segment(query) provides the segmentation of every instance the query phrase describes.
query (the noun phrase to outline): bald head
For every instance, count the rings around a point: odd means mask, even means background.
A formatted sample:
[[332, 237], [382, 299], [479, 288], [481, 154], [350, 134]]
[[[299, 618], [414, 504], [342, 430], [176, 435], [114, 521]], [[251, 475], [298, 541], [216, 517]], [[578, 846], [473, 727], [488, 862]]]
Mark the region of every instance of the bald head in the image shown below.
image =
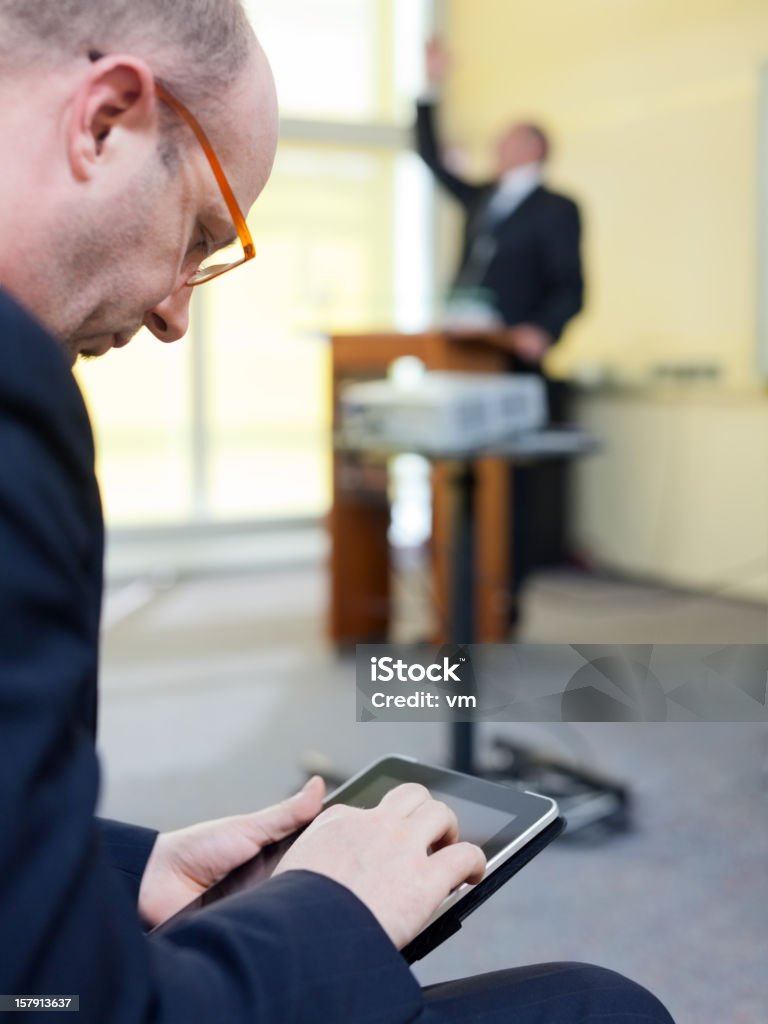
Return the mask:
[[179, 99], [200, 113], [207, 107], [216, 107], [217, 99], [242, 73], [255, 39], [240, 0], [43, 0], [0, 0], [0, 75], [16, 75], [31, 67], [62, 68], [94, 51], [104, 54], [127, 52], [144, 60]]
[[201, 144], [178, 111], [158, 98], [156, 82], [189, 110], [207, 135], [242, 213], [246, 213], [267, 181], [275, 154], [277, 121], [274, 86], [269, 65], [237, 0], [0, 0], [0, 143], [13, 157], [0, 164], [0, 281], [63, 341], [70, 354], [99, 355], [126, 342], [143, 323], [162, 341], [175, 341], [186, 332], [192, 277], [200, 263], [237, 236], [233, 216]]
[[503, 132], [497, 140], [496, 151], [497, 173], [501, 176], [517, 167], [532, 163], [544, 163], [549, 156], [550, 144], [547, 134], [539, 125], [529, 122], [521, 122], [513, 125]]

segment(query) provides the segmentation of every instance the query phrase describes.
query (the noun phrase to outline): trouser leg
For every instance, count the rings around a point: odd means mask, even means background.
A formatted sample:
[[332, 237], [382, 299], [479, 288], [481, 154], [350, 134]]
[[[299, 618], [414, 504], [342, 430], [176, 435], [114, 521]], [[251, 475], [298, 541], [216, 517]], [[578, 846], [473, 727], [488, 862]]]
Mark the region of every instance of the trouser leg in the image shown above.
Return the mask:
[[434, 985], [424, 989], [425, 1006], [418, 1020], [419, 1024], [528, 1024], [630, 1024], [674, 1024], [668, 1012], [655, 996], [638, 984], [613, 971], [581, 963], [552, 963], [533, 965]]

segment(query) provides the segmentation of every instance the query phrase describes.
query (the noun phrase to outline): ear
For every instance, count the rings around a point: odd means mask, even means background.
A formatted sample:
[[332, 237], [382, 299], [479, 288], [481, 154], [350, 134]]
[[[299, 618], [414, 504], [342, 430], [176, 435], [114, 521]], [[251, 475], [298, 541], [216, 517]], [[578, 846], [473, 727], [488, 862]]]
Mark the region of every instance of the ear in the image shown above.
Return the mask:
[[128, 56], [112, 55], [100, 58], [89, 67], [88, 73], [81, 81], [73, 100], [67, 141], [70, 166], [76, 179], [83, 181], [92, 177], [106, 154], [111, 153], [123, 142], [156, 144], [159, 128], [159, 122], [153, 75], [144, 61]]

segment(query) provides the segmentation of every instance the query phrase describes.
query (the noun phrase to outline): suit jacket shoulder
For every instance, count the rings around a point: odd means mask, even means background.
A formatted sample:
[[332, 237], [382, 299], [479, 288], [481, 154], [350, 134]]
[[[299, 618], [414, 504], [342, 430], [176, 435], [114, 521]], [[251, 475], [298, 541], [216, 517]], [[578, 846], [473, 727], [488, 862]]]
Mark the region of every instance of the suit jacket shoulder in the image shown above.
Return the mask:
[[0, 289], [0, 401], [4, 412], [24, 410], [25, 421], [43, 432], [51, 431], [49, 439], [55, 445], [80, 483], [93, 478], [93, 441], [86, 409], [61, 346], [56, 343], [38, 323], [5, 293]]
[[579, 208], [577, 202], [572, 198], [564, 194], [551, 190], [546, 185], [541, 185], [530, 195], [531, 205], [540, 213], [545, 213], [549, 216], [557, 218], [570, 218], [579, 216]]
[[[36, 682], [51, 681], [64, 659], [63, 652], [53, 650], [41, 638], [59, 636], [66, 627], [76, 628], [81, 641], [68, 663], [71, 669], [77, 663], [77, 719], [82, 726], [95, 735], [98, 638], [102, 582], [103, 539], [100, 500], [94, 472], [93, 439], [85, 406], [62, 349], [29, 315], [4, 294], [0, 293], [0, 563], [4, 567], [0, 596], [0, 648], [5, 666], [16, 656], [29, 666], [30, 646], [38, 644], [35, 666]], [[50, 612], [57, 602], [69, 601], [64, 622], [52, 622]]]

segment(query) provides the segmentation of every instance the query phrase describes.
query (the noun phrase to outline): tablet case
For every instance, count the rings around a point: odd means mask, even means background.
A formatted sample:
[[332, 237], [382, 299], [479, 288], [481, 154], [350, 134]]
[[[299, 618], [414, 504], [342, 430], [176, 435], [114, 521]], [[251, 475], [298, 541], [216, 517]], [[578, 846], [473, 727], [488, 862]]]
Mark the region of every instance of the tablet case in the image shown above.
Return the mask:
[[461, 929], [463, 920], [483, 903], [563, 831], [566, 823], [564, 817], [558, 817], [520, 850], [514, 854], [491, 875], [476, 886], [436, 921], [422, 932], [409, 944], [400, 951], [409, 964], [421, 959], [452, 935]]

